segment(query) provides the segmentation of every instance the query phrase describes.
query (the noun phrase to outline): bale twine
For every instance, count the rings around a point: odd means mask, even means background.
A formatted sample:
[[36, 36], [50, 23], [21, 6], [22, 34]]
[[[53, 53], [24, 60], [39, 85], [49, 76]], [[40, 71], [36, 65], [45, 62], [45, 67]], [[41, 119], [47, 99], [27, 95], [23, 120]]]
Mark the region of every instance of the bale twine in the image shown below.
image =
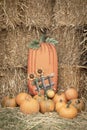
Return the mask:
[[49, 28], [51, 24], [51, 17], [52, 11], [52, 7], [51, 3], [52, 4], [50, 0], [31, 0], [33, 1], [29, 0], [13, 0], [15, 1], [9, 0], [1, 0], [0, 3], [0, 29], [3, 28], [9, 28], [9, 27], [13, 29], [15, 29], [17, 25], [18, 26], [25, 25], [23, 26], [31, 28], [33, 26], [37, 27], [38, 29], [38, 27], [42, 29], [45, 28]]
[[68, 26], [72, 25], [73, 26], [82, 25], [87, 23], [87, 0], [76, 0], [78, 1], [74, 0], [56, 0], [54, 8], [54, 24], [57, 26], [64, 25]]

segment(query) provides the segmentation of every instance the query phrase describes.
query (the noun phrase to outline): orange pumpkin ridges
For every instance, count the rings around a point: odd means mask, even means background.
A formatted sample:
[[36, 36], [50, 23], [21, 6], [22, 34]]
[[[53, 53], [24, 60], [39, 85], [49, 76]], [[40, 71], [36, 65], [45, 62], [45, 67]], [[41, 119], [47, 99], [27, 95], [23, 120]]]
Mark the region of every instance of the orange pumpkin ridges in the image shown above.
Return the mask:
[[[52, 80], [53, 81], [55, 85], [54, 84], [53, 88], [55, 91], [56, 93], [57, 87], [57, 81], [58, 77], [57, 79], [58, 74], [58, 70], [57, 55], [56, 50], [54, 46], [55, 45], [52, 45], [48, 43], [41, 43], [39, 48], [37, 49], [31, 49], [29, 50], [28, 61], [28, 74], [32, 74], [32, 73], [36, 76], [37, 76], [36, 73], [37, 69], [41, 69], [42, 68], [44, 72], [44, 76], [46, 76], [52, 73], [54, 73], [55, 78], [54, 76]], [[29, 78], [28, 83], [29, 92], [33, 95], [39, 94], [37, 93], [39, 92], [35, 91], [36, 90], [36, 86], [31, 84], [33, 83], [32, 82]]]

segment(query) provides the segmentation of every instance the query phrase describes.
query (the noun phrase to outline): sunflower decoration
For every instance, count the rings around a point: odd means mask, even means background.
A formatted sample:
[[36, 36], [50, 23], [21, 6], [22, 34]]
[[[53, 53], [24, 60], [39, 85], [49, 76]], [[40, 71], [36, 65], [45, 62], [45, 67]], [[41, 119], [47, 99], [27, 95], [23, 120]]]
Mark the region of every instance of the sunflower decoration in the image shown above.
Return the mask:
[[36, 72], [37, 76], [41, 77], [44, 73], [42, 68], [38, 69], [37, 70]]
[[35, 75], [32, 73], [33, 74], [29, 74], [28, 77], [29, 80], [34, 80], [35, 79]]

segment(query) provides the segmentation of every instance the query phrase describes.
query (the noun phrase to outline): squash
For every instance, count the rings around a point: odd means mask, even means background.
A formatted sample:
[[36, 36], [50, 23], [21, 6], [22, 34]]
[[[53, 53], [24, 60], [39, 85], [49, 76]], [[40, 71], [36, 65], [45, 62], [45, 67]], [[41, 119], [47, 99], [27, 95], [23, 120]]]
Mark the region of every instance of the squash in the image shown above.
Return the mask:
[[64, 105], [63, 105], [59, 111], [59, 116], [62, 116], [60, 117], [71, 119], [76, 117], [78, 113], [77, 109], [72, 105], [68, 104]]
[[33, 97], [29, 94], [24, 92], [20, 92], [16, 97], [16, 103], [20, 106], [22, 102], [27, 98], [25, 97], [29, 97], [31, 98]]
[[75, 99], [78, 98], [78, 93], [76, 89], [77, 88], [71, 87], [69, 89], [68, 87], [65, 91], [65, 93], [67, 100]]
[[[54, 82], [54, 86], [52, 86], [52, 88], [56, 93], [57, 88], [58, 72], [58, 68], [57, 53], [54, 45], [58, 42], [56, 41], [55, 40], [51, 38], [51, 39], [48, 38], [44, 41], [34, 41], [30, 44], [29, 48], [28, 59], [28, 88], [31, 95], [35, 95], [39, 93], [38, 92], [37, 88], [35, 84], [33, 84], [33, 80], [36, 78], [40, 77], [40, 76], [44, 75], [45, 77], [53, 73], [54, 75], [53, 79], [52, 77], [52, 82]], [[43, 90], [42, 92], [43, 87], [42, 85], [42, 89], [40, 86], [40, 90], [39, 90], [41, 94], [44, 94]], [[45, 84], [48, 84], [48, 82], [49, 81], [45, 80]]]
[[49, 112], [55, 111], [54, 110], [54, 102], [50, 99], [44, 99], [46, 100], [42, 100], [40, 103], [40, 112], [44, 114], [44, 113]]
[[54, 90], [50, 89], [46, 91], [46, 94], [48, 98], [52, 98], [56, 95], [55, 94]]
[[62, 107], [66, 105], [66, 104], [61, 98], [55, 105], [55, 110], [58, 114], [61, 108]]
[[77, 108], [78, 112], [80, 112], [84, 110], [85, 108], [85, 104], [83, 100], [81, 99], [73, 99], [69, 101], [72, 103], [70, 104]]
[[15, 98], [16, 97], [11, 97], [7, 96], [3, 98], [1, 103], [2, 105], [2, 107], [16, 107], [17, 105]]
[[20, 111], [25, 114], [32, 114], [40, 112], [39, 111], [39, 105], [38, 101], [32, 98], [28, 98], [28, 97], [21, 103], [20, 107]]
[[55, 104], [61, 100], [65, 102], [67, 102], [67, 100], [64, 92], [58, 92], [60, 93], [56, 93], [52, 100], [53, 100]]
[[44, 101], [44, 95], [36, 95], [32, 97], [40, 103], [43, 99]]
[[6, 100], [10, 97], [8, 96], [4, 96], [1, 101], [1, 106], [4, 107], [6, 106]]

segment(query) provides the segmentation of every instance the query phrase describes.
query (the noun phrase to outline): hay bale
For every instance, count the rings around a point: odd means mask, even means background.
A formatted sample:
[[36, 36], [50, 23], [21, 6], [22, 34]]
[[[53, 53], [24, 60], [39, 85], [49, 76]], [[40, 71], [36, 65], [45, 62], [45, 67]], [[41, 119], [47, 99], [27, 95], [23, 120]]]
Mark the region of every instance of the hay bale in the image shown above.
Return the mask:
[[35, 39], [38, 39], [41, 33], [40, 32], [40, 31], [35, 29], [35, 28], [30, 31], [27, 29], [23, 30], [23, 28], [16, 28], [16, 30], [14, 30], [8, 29], [7, 33], [6, 31], [2, 32], [5, 34], [1, 35], [2, 42], [1, 40], [1, 46], [0, 50], [1, 48], [4, 50], [1, 50], [2, 54], [1, 60], [1, 64], [0, 66], [3, 68], [8, 68], [6, 67], [11, 68], [11, 67], [14, 68], [12, 67], [23, 66], [21, 67], [27, 66], [28, 50], [29, 49], [28, 46], [31, 41]]
[[59, 65], [60, 64], [74, 65], [78, 65], [79, 64], [80, 54], [79, 49], [79, 45], [80, 41], [78, 32], [77, 31], [77, 27], [68, 26], [70, 27], [64, 26], [60, 26], [56, 28], [52, 28], [51, 35], [51, 37], [53, 37], [58, 40], [59, 44], [56, 46], [58, 54]]
[[19, 25], [20, 21], [21, 23], [18, 13], [18, 4], [17, 6], [18, 0], [10, 1], [12, 0], [1, 0], [0, 3], [0, 13], [1, 11], [0, 16], [0, 29], [6, 28], [11, 27], [9, 28], [15, 29], [16, 24]]
[[31, 0], [33, 1], [29, 0], [13, 0], [15, 1], [9, 0], [1, 0], [0, 3], [0, 28], [9, 28], [9, 27], [13, 29], [15, 29], [17, 25], [24, 25], [26, 27], [32, 28], [30, 27], [35, 26], [36, 28], [40, 27], [38, 28], [49, 28], [49, 27], [51, 24], [51, 20], [52, 8], [51, 1], [49, 0]]
[[86, 24], [87, 22], [87, 0], [76, 0], [78, 1], [74, 0], [56, 0], [54, 8], [54, 22], [55, 26], [65, 25], [70, 26], [70, 25], [74, 26]]
[[81, 74], [80, 79], [80, 84], [79, 91], [80, 97], [84, 98], [86, 103], [87, 99], [87, 69], [81, 68], [80, 71], [80, 76]]
[[26, 73], [27, 69], [25, 68], [11, 68], [9, 69], [4, 69], [2, 70], [1, 68], [0, 73], [0, 102], [2, 98], [2, 97], [8, 95], [16, 96], [19, 92], [28, 92], [27, 87], [27, 71]]
[[59, 84], [57, 85], [64, 89], [71, 87], [75, 87], [79, 92], [80, 82], [79, 84], [80, 78], [80, 69], [76, 66], [65, 65], [61, 64], [60, 66], [59, 64], [59, 75], [58, 80], [59, 78]]

